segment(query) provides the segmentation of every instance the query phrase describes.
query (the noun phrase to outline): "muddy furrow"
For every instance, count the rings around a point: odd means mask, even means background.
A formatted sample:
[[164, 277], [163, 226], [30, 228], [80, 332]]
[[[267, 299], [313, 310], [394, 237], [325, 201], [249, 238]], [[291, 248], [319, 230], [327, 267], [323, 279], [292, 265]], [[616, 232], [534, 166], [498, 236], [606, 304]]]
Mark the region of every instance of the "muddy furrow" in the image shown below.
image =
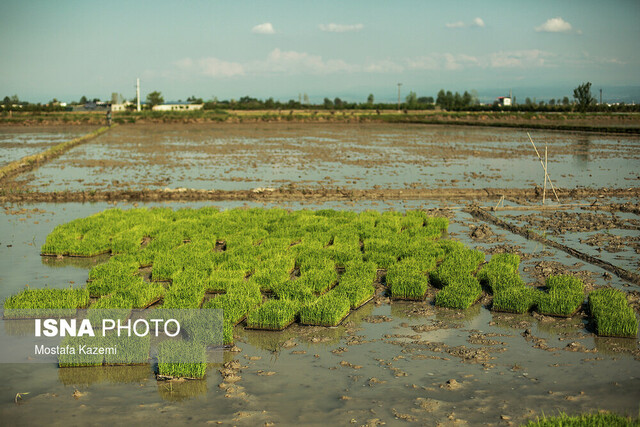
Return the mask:
[[622, 279], [634, 284], [640, 285], [640, 275], [629, 271], [603, 260], [584, 253], [580, 251], [557, 242], [548, 239], [532, 231], [507, 222], [491, 214], [485, 210], [477, 207], [473, 207], [464, 211], [476, 218], [491, 223], [515, 234], [520, 235], [530, 240], [533, 240], [562, 251], [574, 257], [598, 267], [616, 275]]

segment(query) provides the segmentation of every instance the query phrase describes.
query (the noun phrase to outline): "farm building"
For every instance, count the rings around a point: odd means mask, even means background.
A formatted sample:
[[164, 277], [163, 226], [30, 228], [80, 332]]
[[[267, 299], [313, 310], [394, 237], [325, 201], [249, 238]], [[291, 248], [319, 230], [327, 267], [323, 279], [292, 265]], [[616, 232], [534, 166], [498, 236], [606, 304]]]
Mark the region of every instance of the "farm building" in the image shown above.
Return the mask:
[[153, 106], [152, 109], [154, 111], [189, 111], [198, 110], [202, 109], [204, 104], [175, 103], [169, 103], [163, 104]]
[[498, 97], [497, 100], [498, 104], [503, 107], [506, 106], [510, 106], [512, 105], [512, 101], [511, 97]]

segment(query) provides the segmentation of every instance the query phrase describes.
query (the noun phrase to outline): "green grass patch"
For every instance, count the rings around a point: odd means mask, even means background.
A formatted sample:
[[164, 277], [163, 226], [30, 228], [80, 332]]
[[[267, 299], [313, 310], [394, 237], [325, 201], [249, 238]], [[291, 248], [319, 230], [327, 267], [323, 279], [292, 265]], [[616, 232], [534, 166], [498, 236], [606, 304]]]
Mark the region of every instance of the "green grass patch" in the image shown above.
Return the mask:
[[607, 412], [598, 412], [600, 413], [573, 415], [573, 417], [562, 412], [559, 416], [537, 418], [536, 421], [530, 421], [523, 425], [527, 427], [625, 427], [640, 426], [640, 420]]

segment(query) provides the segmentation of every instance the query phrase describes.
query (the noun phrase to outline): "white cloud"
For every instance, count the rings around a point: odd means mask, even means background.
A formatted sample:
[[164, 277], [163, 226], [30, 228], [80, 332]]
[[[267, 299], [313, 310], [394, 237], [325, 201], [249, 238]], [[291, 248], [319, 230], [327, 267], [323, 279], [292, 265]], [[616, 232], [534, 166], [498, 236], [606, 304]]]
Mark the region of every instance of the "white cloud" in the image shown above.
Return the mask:
[[[426, 55], [401, 59], [388, 59], [376, 60], [363, 63], [351, 63], [341, 59], [327, 59], [315, 54], [290, 50], [283, 50], [276, 48], [269, 52], [265, 58], [242, 62], [233, 62], [214, 57], [194, 59], [187, 57], [174, 62], [174, 68], [166, 71], [172, 77], [204, 76], [214, 78], [228, 78], [240, 76], [283, 75], [324, 75], [354, 73], [379, 73], [398, 74], [407, 71], [430, 71], [439, 70], [456, 71], [468, 69], [499, 69], [503, 68], [518, 69], [549, 67], [556, 65], [559, 57], [549, 52], [535, 49], [529, 50], [501, 51], [477, 56], [458, 53], [433, 53]], [[600, 60], [604, 63], [619, 64], [618, 59]], [[584, 54], [581, 61], [586, 62], [593, 59]]]
[[245, 74], [244, 66], [239, 63], [226, 61], [213, 57], [209, 57], [196, 60], [189, 58], [184, 58], [179, 60], [174, 63], [180, 73], [183, 74], [191, 73], [203, 75], [211, 77], [232, 77]]
[[447, 23], [444, 25], [448, 28], [460, 28], [465, 27], [465, 23], [462, 21], [458, 21], [456, 22], [451, 23]]
[[493, 68], [521, 68], [540, 67], [550, 65], [546, 60], [554, 55], [551, 53], [535, 49], [531, 50], [509, 51], [506, 52], [502, 51], [490, 54], [490, 66]]
[[429, 55], [411, 58], [407, 58], [404, 62], [409, 70], [417, 70], [421, 71], [436, 70], [449, 70], [451, 71], [472, 68], [520, 68], [550, 66], [548, 59], [554, 56], [551, 53], [539, 50], [524, 50], [520, 51], [502, 51], [480, 56], [476, 56], [464, 54], [442, 53], [434, 53]]
[[252, 33], [257, 34], [275, 34], [275, 31], [272, 24], [269, 22], [257, 25], [252, 28]]
[[473, 21], [473, 25], [477, 26], [478, 27], [485, 27], [485, 24], [482, 18], [478, 17], [475, 17]]
[[458, 21], [444, 24], [447, 26], [445, 27], [455, 29], [453, 28], [475, 27], [485, 27], [485, 23], [483, 19], [479, 17], [477, 17], [473, 19], [471, 23], [466, 23], [462, 21]]
[[343, 24], [330, 23], [328, 24], [321, 24], [318, 26], [320, 30], [327, 32], [336, 32], [340, 33], [344, 32], [359, 31], [365, 27], [361, 23], [355, 24], [351, 24], [347, 25]]
[[212, 77], [231, 77], [244, 74], [245, 73], [243, 65], [239, 63], [225, 61], [215, 58], [204, 58], [198, 61], [198, 63], [202, 74]]
[[572, 30], [571, 24], [567, 22], [560, 17], [555, 17], [557, 18], [552, 18], [547, 20], [546, 22], [539, 26], [535, 27], [535, 31], [540, 32], [568, 32]]
[[389, 60], [380, 60], [367, 64], [363, 69], [364, 72], [371, 73], [400, 73], [404, 71], [404, 67], [395, 61]]
[[339, 72], [348, 72], [357, 71], [356, 67], [342, 60], [337, 60], [333, 59], [325, 60], [319, 55], [315, 55], [304, 52], [290, 51], [283, 51], [277, 48], [270, 52], [265, 60], [254, 61], [246, 66], [253, 74], [271, 73], [294, 74], [329, 74]]
[[408, 69], [413, 70], [459, 70], [461, 69], [480, 65], [480, 60], [474, 56], [463, 54], [441, 53], [435, 53], [430, 55], [411, 58], [405, 60]]

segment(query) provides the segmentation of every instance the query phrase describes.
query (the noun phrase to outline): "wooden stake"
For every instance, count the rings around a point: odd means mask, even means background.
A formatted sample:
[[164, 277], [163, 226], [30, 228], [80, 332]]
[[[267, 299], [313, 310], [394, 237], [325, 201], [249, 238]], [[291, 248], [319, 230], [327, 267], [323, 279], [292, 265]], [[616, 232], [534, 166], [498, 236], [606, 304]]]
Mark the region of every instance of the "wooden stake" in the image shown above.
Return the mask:
[[545, 173], [545, 175], [548, 179], [552, 190], [557, 201], [559, 202], [559, 198], [558, 197], [551, 179], [549, 175], [546, 167], [529, 133], [527, 131], [527, 134], [531, 142], [543, 168]]
[[[543, 190], [543, 205], [545, 204], [546, 194], [547, 175], [546, 171], [545, 173], [544, 183]], [[547, 144], [545, 141], [545, 170], [547, 169]]]

